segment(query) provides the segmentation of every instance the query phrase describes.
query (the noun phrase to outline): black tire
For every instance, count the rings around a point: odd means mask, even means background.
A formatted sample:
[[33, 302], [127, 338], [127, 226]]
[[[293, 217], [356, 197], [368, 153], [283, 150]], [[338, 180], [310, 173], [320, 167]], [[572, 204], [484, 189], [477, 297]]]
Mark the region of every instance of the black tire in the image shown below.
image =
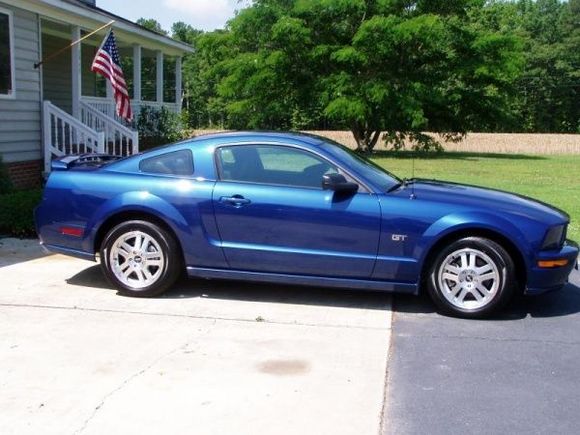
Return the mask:
[[[174, 237], [161, 227], [148, 221], [133, 220], [116, 225], [110, 230], [105, 237], [100, 250], [101, 267], [106, 278], [122, 294], [135, 297], [153, 297], [161, 294], [173, 285], [182, 271], [182, 258], [179, 246]], [[129, 256], [121, 254], [129, 250], [121, 249], [121, 245], [130, 247], [132, 242], [136, 244], [142, 240], [141, 248], [147, 242], [146, 252], [135, 248]], [[126, 268], [125, 273], [120, 270]]]
[[[427, 282], [428, 293], [435, 304], [443, 313], [462, 318], [484, 318], [498, 312], [508, 303], [517, 287], [517, 282], [514, 262], [508, 252], [499, 244], [489, 239], [478, 237], [467, 237], [452, 242], [438, 253], [428, 269]], [[473, 254], [475, 266], [470, 263], [468, 267], [463, 267], [464, 261], [470, 261]], [[484, 271], [488, 266], [491, 270], [486, 273], [477, 273], [478, 270]], [[457, 270], [461, 271], [455, 282], [455, 274]], [[495, 277], [486, 280], [487, 275]], [[464, 260], [462, 254], [466, 256]]]

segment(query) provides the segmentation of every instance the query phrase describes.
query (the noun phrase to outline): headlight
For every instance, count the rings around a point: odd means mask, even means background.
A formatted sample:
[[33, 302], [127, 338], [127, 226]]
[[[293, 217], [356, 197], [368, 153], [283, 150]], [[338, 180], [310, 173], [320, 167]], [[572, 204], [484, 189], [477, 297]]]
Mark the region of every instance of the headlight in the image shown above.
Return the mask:
[[542, 245], [542, 250], [559, 249], [565, 241], [567, 225], [561, 225], [550, 228], [547, 232]]

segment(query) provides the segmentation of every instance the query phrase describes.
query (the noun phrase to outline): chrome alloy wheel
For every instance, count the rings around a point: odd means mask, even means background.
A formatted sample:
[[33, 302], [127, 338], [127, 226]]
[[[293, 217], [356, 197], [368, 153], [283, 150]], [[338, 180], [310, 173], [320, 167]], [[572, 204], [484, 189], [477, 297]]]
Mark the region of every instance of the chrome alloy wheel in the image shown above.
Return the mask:
[[165, 264], [165, 257], [159, 243], [149, 235], [141, 231], [131, 231], [123, 234], [115, 240], [110, 250], [109, 257], [109, 261], [112, 266], [112, 271], [116, 278], [124, 284], [134, 289], [142, 289], [152, 285], [161, 277]]
[[500, 273], [496, 264], [488, 255], [479, 250], [471, 248], [464, 248], [453, 252], [444, 259], [438, 271], [438, 284], [444, 296], [453, 306], [466, 310], [474, 310], [485, 306], [491, 302], [498, 290], [500, 283]]

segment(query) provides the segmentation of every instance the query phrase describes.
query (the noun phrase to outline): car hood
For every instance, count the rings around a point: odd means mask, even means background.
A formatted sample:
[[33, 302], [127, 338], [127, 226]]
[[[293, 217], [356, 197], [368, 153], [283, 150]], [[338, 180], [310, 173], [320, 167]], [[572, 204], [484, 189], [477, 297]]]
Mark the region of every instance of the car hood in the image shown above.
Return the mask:
[[563, 211], [543, 202], [520, 195], [503, 191], [442, 181], [415, 179], [407, 183], [404, 189], [398, 191], [398, 195], [414, 195], [417, 200], [433, 201], [439, 203], [448, 204], [453, 207], [459, 206], [473, 210], [522, 216], [534, 220], [540, 221], [550, 225], [555, 225], [569, 222], [569, 216]]

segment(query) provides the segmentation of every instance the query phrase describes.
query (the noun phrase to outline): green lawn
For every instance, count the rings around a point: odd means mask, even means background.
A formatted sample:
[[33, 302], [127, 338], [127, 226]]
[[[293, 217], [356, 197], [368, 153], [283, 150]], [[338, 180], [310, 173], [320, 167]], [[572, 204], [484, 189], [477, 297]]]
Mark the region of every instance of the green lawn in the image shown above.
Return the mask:
[[[564, 210], [571, 216], [571, 222], [568, 234], [569, 238], [580, 241], [580, 155], [560, 155], [556, 156], [487, 154], [445, 152], [439, 155], [417, 156], [414, 160], [415, 169], [414, 174], [416, 178], [429, 178], [496, 188], [521, 194], [544, 201]], [[373, 156], [374, 161], [400, 177], [411, 178], [413, 160], [409, 152], [395, 154], [386, 152], [380, 152]]]

